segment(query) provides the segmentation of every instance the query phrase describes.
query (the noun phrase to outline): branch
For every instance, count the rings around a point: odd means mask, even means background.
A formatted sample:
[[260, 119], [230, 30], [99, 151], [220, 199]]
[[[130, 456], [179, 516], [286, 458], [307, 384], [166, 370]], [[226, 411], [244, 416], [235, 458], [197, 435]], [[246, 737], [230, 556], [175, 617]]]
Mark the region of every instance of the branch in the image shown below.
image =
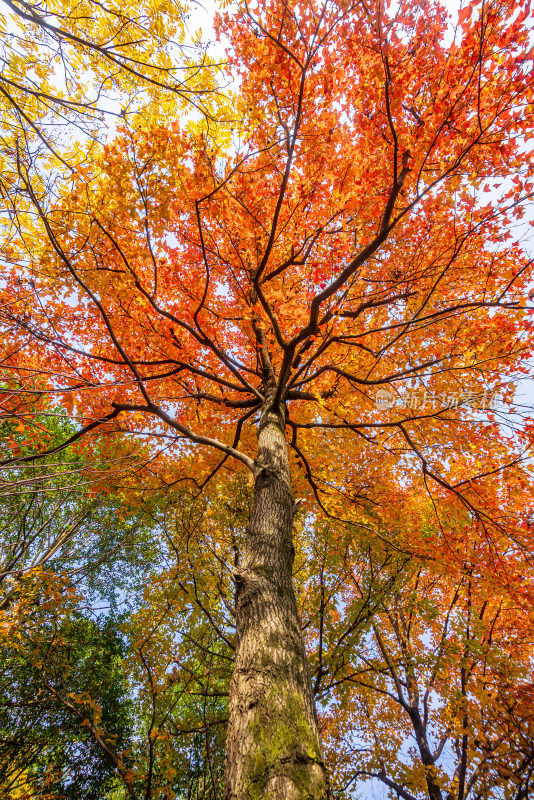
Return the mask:
[[7, 459], [0, 461], [0, 466], [4, 466], [12, 464], [25, 463], [33, 461], [60, 452], [65, 449], [80, 438], [97, 427], [110, 421], [119, 415], [120, 409], [115, 409], [104, 417], [94, 421], [79, 430], [63, 443], [57, 447], [32, 455]]
[[171, 417], [161, 409], [151, 403], [146, 405], [112, 403], [113, 407], [118, 413], [121, 411], [139, 411], [153, 414], [158, 417], [168, 425], [174, 429], [180, 432], [183, 436], [196, 444], [202, 444], [219, 450], [235, 458], [243, 463], [254, 475], [255, 469], [255, 462], [247, 455], [224, 443], [212, 438], [197, 434]]

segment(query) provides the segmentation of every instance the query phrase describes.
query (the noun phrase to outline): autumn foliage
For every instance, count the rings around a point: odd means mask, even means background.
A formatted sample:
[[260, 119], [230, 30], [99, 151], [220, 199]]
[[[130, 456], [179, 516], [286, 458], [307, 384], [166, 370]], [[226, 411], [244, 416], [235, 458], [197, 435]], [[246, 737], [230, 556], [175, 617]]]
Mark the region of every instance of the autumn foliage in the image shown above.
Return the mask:
[[[392, 789], [465, 800], [473, 741], [488, 743], [477, 773], [482, 781], [508, 780], [497, 728], [522, 704], [531, 708], [531, 684], [517, 691], [520, 669], [507, 671], [505, 654], [516, 647], [522, 665], [531, 624], [532, 497], [529, 461], [533, 419], [511, 407], [533, 351], [531, 309], [532, 263], [517, 231], [529, 228], [524, 214], [533, 192], [531, 11], [527, 3], [495, 1], [465, 5], [453, 26], [441, 4], [424, 0], [397, 4], [268, 0], [219, 14], [216, 25], [227, 46], [231, 98], [199, 120], [123, 120], [112, 137], [61, 177], [55, 198], [39, 190], [29, 157], [18, 160], [18, 178], [31, 209], [9, 238], [2, 316], [9, 336], [4, 345], [5, 407], [31, 427], [32, 410], [19, 405], [26, 392], [45, 396], [78, 420], [79, 428], [64, 444], [97, 437], [144, 442], [146, 458], [139, 480], [152, 487], [187, 485], [199, 492], [252, 472], [256, 488], [250, 534], [232, 571], [238, 597], [236, 655], [264, 617], [245, 620], [245, 598], [280, 590], [257, 527], [277, 505], [286, 508], [281, 546], [291, 584], [293, 504], [290, 485], [314, 537], [326, 536], [323, 572], [349, 579], [341, 607], [349, 608], [362, 591], [357, 558], [344, 536], [365, 537], [392, 572], [368, 609], [369, 678], [349, 678], [346, 663], [322, 724], [328, 749], [352, 726], [381, 744], [361, 759], [360, 777], [381, 779]], [[273, 754], [263, 746], [262, 759], [227, 766], [226, 798], [250, 797], [246, 779], [265, 797], [327, 797], [320, 750], [301, 752], [292, 739]], [[417, 740], [419, 762], [386, 776], [383, 765], [411, 731]], [[317, 647], [323, 622], [309, 630], [313, 690], [320, 699], [328, 670]], [[433, 736], [457, 742], [458, 768], [449, 777], [433, 755]], [[336, 745], [325, 763], [341, 786], [354, 751]], [[485, 693], [498, 692], [501, 705], [498, 721], [485, 712]], [[296, 779], [281, 763], [308, 763], [311, 777]], [[449, 698], [436, 714], [419, 706], [441, 692]], [[262, 741], [268, 713], [245, 728]], [[15, 450], [5, 464], [39, 459], [42, 449], [24, 456]], [[238, 668], [229, 694], [239, 706]], [[290, 599], [284, 631], [297, 618]], [[417, 611], [423, 630], [408, 621]]]

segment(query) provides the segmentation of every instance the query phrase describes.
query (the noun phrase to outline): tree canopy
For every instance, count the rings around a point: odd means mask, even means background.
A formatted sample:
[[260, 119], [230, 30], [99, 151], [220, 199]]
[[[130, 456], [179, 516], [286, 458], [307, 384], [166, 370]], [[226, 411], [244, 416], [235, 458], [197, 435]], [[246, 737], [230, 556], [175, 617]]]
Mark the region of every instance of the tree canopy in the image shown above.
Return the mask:
[[[184, 519], [204, 497], [206, 505], [187, 536], [166, 538], [177, 567], [162, 569], [130, 623], [145, 631], [160, 603], [169, 604], [163, 620], [134, 647], [151, 702], [146, 777], [114, 762], [129, 795], [150, 797], [177, 774], [170, 741], [185, 729], [168, 707], [182, 682], [198, 686], [177, 709], [198, 719], [202, 696], [212, 703], [200, 728], [204, 736], [204, 792], [230, 800], [261, 798], [326, 798], [332, 790], [347, 798], [360, 780], [376, 779], [405, 800], [529, 795], [532, 680], [526, 657], [531, 637], [532, 566], [531, 411], [513, 408], [521, 381], [530, 375], [532, 270], [525, 215], [533, 192], [531, 8], [527, 2], [472, 1], [452, 20], [439, 2], [268, 1], [222, 9], [215, 29], [228, 48], [224, 74], [213, 58], [184, 55], [184, 8], [171, 5], [137, 10], [101, 8], [89, 25], [84, 6], [48, 9], [14, 4], [12, 11], [51, 38], [76, 73], [130, 98], [105, 138], [87, 135], [97, 106], [86, 102], [84, 137], [60, 156], [38, 127], [64, 111], [71, 127], [82, 84], [49, 100], [41, 83], [33, 122], [13, 98], [34, 96], [27, 83], [10, 86], [4, 150], [11, 159], [2, 293], [4, 412], [15, 424], [1, 465], [20, 471], [81, 447], [108, 454], [116, 447], [132, 463], [125, 490], [133, 505], [149, 494]], [[75, 419], [76, 430], [47, 442], [39, 417], [46, 409]], [[229, 540], [227, 527], [235, 511], [236, 486], [247, 510]], [[18, 27], [13, 38], [28, 63], [33, 51]], [[211, 528], [211, 512], [219, 522], [206, 550], [199, 532]], [[33, 144], [52, 153], [53, 168], [34, 156]], [[169, 761], [153, 779], [156, 745]], [[220, 776], [223, 760], [220, 726], [226, 727], [224, 790]]]

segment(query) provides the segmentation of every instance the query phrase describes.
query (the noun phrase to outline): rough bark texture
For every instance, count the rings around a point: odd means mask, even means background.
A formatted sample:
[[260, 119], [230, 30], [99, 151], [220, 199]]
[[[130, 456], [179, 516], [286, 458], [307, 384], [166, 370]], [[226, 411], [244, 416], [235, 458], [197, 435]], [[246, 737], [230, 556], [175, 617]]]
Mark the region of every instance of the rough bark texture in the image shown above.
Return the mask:
[[230, 710], [226, 749], [225, 800], [304, 800], [324, 800], [328, 797], [327, 778], [321, 756], [316, 713], [292, 581], [293, 548], [292, 531], [294, 511], [282, 414], [269, 411], [263, 413], [259, 428], [253, 511], [242, 565], [233, 572], [236, 584], [237, 634], [236, 661], [230, 689]]

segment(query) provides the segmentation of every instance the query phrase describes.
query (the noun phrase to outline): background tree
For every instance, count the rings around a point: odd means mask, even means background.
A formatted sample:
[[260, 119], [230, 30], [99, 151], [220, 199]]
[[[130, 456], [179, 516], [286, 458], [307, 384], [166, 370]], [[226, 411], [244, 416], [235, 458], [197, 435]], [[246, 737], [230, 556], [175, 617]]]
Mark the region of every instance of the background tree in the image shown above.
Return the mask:
[[150, 3], [146, 4], [110, 3], [103, 5], [92, 0], [82, 3], [3, 0], [0, 31], [2, 42], [2, 74], [0, 80], [0, 156], [2, 168], [1, 194], [4, 214], [17, 227], [21, 213], [30, 210], [17, 174], [31, 165], [37, 170], [35, 191], [52, 190], [58, 166], [73, 172], [84, 154], [73, 145], [102, 141], [117, 122], [140, 115], [175, 112], [191, 105], [201, 112], [207, 111], [214, 88], [214, 64], [188, 27], [189, 7], [183, 4]]
[[[0, 655], [2, 679], [0, 683], [0, 783], [2, 795], [12, 800], [23, 798], [108, 798], [108, 791], [128, 783], [128, 775], [118, 755], [127, 748], [134, 731], [131, 700], [127, 697], [126, 640], [119, 628], [127, 609], [138, 605], [142, 577], [146, 578], [159, 558], [153, 500], [135, 496], [131, 490], [131, 476], [140, 462], [116, 442], [111, 454], [104, 441], [99, 449], [91, 452], [83, 445], [21, 468], [2, 471], [3, 508], [0, 587]], [[68, 419], [37, 414], [28, 423], [30, 445], [36, 438], [50, 446], [75, 430]], [[4, 421], [2, 445], [17, 443], [20, 453], [29, 452], [27, 428], [16, 430], [13, 421]], [[126, 499], [126, 483], [130, 489]]]
[[[512, 432], [499, 425], [484, 398], [500, 389], [508, 399], [532, 349], [528, 302], [532, 264], [518, 243], [507, 244], [511, 222], [520, 218], [532, 190], [530, 156], [521, 143], [531, 136], [532, 79], [527, 6], [508, 2], [473, 3], [463, 10], [453, 40], [444, 10], [434, 2], [406, 3], [389, 12], [380, 4], [308, 3], [304, 6], [273, 0], [254, 10], [245, 4], [223, 22], [231, 37], [230, 68], [240, 83], [234, 104], [238, 118], [230, 145], [224, 128], [147, 125], [119, 130], [114, 141], [92, 153], [64, 183], [52, 208], [30, 180], [31, 163], [16, 169], [37, 218], [10, 250], [12, 261], [28, 261], [35, 291], [29, 298], [13, 275], [7, 283], [3, 317], [15, 344], [5, 364], [25, 381], [31, 366], [57, 394], [68, 396], [82, 425], [65, 446], [87, 435], [131, 432], [165, 448], [152, 467], [165, 484], [192, 477], [200, 488], [218, 471], [246, 466], [254, 476], [254, 501], [242, 558], [231, 574], [236, 585], [236, 661], [230, 688], [225, 797], [326, 797], [328, 789], [303, 638], [292, 582], [294, 501], [292, 486], [325, 513], [386, 534], [406, 524], [405, 499], [429, 496], [438, 529], [452, 497], [480, 527], [482, 555], [490, 573], [500, 577], [500, 554], [514, 544], [518, 572], [531, 549], [529, 479], [525, 461], [530, 445], [529, 420]], [[385, 409], [373, 403], [375, 391], [386, 388], [396, 405]], [[201, 445], [193, 473], [190, 458], [193, 445]], [[497, 184], [501, 192], [490, 201], [488, 189]], [[426, 401], [414, 404], [413, 389]]]
[[[67, 575], [87, 593], [96, 591], [113, 605], [115, 597], [112, 585], [121, 586], [120, 569], [126, 558], [131, 576], [141, 569], [141, 562], [149, 563], [155, 557], [154, 546], [148, 533], [153, 525], [151, 500], [132, 494], [132, 475], [143, 468], [142, 452], [132, 453], [129, 447], [114, 443], [113, 451], [102, 442], [100, 448], [88, 450], [84, 445], [17, 468], [4, 468], [0, 485], [4, 513], [1, 525], [2, 537], [0, 548], [0, 609], [8, 605], [21, 577], [36, 567]], [[75, 428], [65, 416], [57, 416], [51, 408], [47, 414], [30, 414], [26, 424], [4, 421], [0, 446], [10, 454], [15, 447], [20, 455], [34, 452], [36, 443], [52, 448], [74, 432]]]
[[2, 678], [0, 688], [0, 786], [5, 797], [102, 798], [114, 784], [117, 769], [127, 784], [128, 774], [117, 754], [125, 749], [132, 726], [121, 663], [123, 645], [112, 621], [90, 620], [78, 613], [75, 592], [60, 575], [35, 569], [19, 583], [17, 594], [1, 617], [0, 659], [2, 664]]
[[[336, 685], [326, 724], [332, 765], [336, 764], [336, 785], [345, 788], [341, 796], [350, 797], [362, 780], [381, 781], [394, 797], [457, 800], [468, 798], [522, 797], [529, 787], [532, 752], [528, 743], [533, 720], [528, 701], [532, 684], [532, 671], [528, 661], [532, 623], [529, 603], [519, 599], [516, 585], [498, 587], [469, 562], [455, 570], [436, 561], [414, 559], [397, 572], [389, 594], [383, 594], [367, 635], [347, 656], [353, 671]], [[472, 536], [473, 551], [477, 549], [477, 537]], [[377, 557], [370, 553], [370, 568]], [[358, 593], [361, 576], [353, 587]]]

